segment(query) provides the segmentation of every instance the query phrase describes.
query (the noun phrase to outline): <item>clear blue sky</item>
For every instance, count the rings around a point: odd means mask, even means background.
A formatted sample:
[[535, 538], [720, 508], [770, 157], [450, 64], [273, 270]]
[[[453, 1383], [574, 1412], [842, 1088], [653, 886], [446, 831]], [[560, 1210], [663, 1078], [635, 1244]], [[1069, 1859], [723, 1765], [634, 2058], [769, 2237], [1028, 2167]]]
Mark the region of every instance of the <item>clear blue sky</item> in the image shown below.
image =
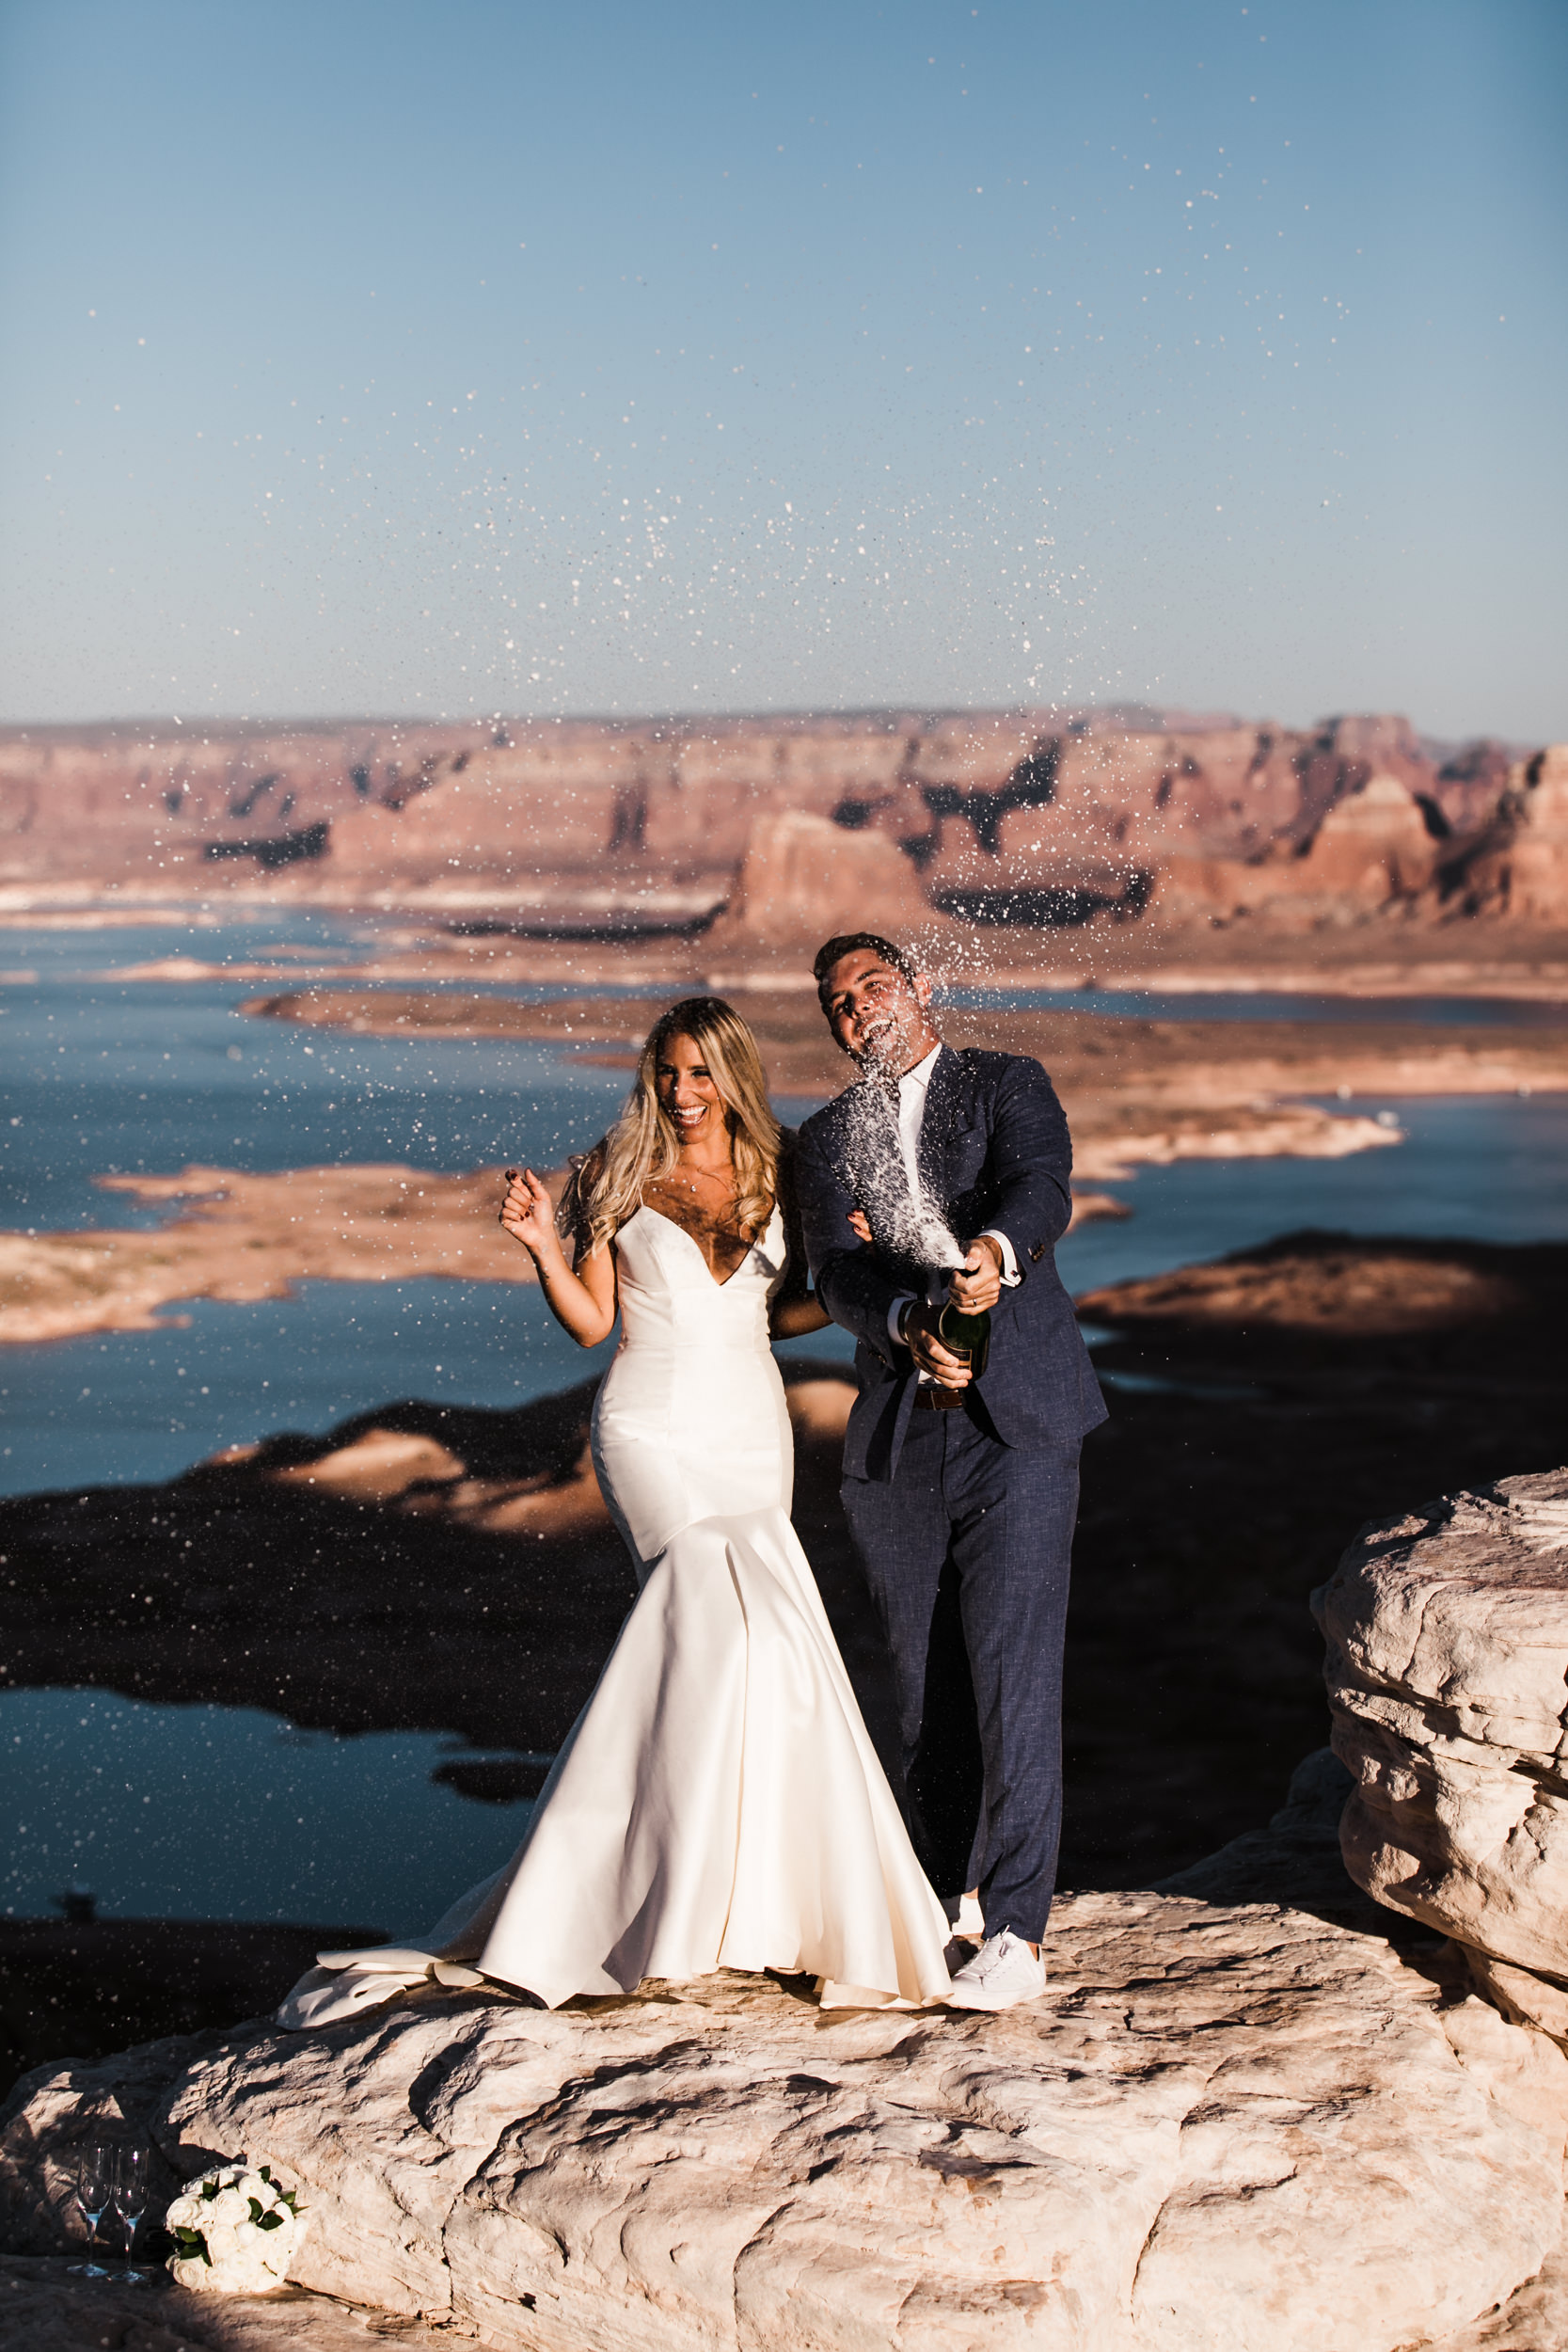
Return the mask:
[[1402, 708], [1437, 735], [1567, 736], [1568, 11], [1560, 0], [991, 1], [991, 5], [538, 5], [519, 0], [8, 0], [0, 9], [0, 284], [8, 352], [0, 383], [0, 717], [703, 710], [1146, 698], [1301, 722], [1338, 708]]

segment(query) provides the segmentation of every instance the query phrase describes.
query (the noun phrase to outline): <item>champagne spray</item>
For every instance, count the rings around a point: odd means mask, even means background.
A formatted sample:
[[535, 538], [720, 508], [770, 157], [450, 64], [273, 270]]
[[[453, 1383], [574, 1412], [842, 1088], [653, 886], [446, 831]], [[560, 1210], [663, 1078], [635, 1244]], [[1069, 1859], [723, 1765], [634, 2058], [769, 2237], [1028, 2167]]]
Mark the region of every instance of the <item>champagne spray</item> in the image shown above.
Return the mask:
[[[898, 1135], [896, 1100], [885, 1087], [867, 1077], [856, 1088], [855, 1155], [860, 1182], [878, 1208], [878, 1221], [899, 1252], [933, 1272], [951, 1274], [964, 1269], [966, 1252], [917, 1177], [912, 1185]], [[949, 1299], [942, 1308], [937, 1334], [950, 1352], [968, 1362], [974, 1379], [986, 1371], [991, 1318], [989, 1311], [969, 1311]]]

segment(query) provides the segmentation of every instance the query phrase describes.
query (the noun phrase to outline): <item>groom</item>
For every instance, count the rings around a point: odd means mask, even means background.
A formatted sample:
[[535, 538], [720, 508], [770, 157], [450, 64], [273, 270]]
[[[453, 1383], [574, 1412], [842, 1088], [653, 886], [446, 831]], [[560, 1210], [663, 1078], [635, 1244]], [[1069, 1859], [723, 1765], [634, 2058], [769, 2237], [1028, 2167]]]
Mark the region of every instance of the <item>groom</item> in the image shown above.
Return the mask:
[[[1053, 1895], [1061, 1815], [1061, 1666], [1081, 1439], [1106, 1413], [1052, 1253], [1070, 1216], [1070, 1145], [1065, 1117], [1045, 1072], [1033, 1058], [943, 1046], [930, 1016], [931, 983], [901, 948], [870, 932], [830, 939], [813, 967], [828, 1025], [863, 1078], [801, 1127], [797, 1171], [807, 1251], [817, 1294], [833, 1320], [855, 1335], [860, 1392], [846, 1433], [843, 1500], [893, 1661], [912, 1833], [931, 1857], [930, 1815], [947, 1792], [931, 1788], [930, 1758], [952, 1752], [968, 1699], [951, 1672], [961, 1641], [979, 1738], [978, 1787], [966, 1790], [964, 1836], [974, 1822], [963, 1888], [979, 1892], [985, 1940], [954, 1979], [958, 2005], [992, 2010], [1040, 1995], [1046, 1983], [1039, 1946]], [[977, 1381], [937, 1335], [946, 1299], [992, 1315], [989, 1364]], [[939, 1276], [915, 1253], [909, 1202], [923, 1196], [959, 1241], [964, 1270]], [[845, 1239], [855, 1211], [870, 1228], [870, 1244]], [[961, 1632], [942, 1629], [955, 1597]]]

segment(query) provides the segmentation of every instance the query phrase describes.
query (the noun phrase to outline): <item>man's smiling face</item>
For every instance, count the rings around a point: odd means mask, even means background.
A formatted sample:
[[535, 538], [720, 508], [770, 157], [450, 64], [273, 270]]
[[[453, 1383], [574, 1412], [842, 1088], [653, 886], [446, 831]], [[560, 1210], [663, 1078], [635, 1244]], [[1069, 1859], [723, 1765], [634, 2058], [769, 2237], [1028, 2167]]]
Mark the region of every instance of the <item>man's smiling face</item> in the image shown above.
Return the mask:
[[918, 973], [912, 981], [871, 949], [852, 949], [833, 965], [821, 982], [821, 1001], [836, 1041], [847, 1054], [875, 1075], [890, 1080], [899, 1078], [941, 1041], [929, 1020], [930, 981]]

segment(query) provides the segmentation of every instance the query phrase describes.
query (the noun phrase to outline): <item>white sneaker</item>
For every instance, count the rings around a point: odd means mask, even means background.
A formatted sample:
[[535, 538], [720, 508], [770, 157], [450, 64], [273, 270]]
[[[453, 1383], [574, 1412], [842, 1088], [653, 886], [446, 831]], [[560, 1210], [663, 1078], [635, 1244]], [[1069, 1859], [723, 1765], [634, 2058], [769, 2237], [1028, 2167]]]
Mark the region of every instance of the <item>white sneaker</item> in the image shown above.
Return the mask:
[[1000, 2010], [1043, 1996], [1047, 1983], [1044, 1958], [1006, 1928], [986, 1940], [979, 1951], [955, 1977], [946, 2003], [965, 2010]]

